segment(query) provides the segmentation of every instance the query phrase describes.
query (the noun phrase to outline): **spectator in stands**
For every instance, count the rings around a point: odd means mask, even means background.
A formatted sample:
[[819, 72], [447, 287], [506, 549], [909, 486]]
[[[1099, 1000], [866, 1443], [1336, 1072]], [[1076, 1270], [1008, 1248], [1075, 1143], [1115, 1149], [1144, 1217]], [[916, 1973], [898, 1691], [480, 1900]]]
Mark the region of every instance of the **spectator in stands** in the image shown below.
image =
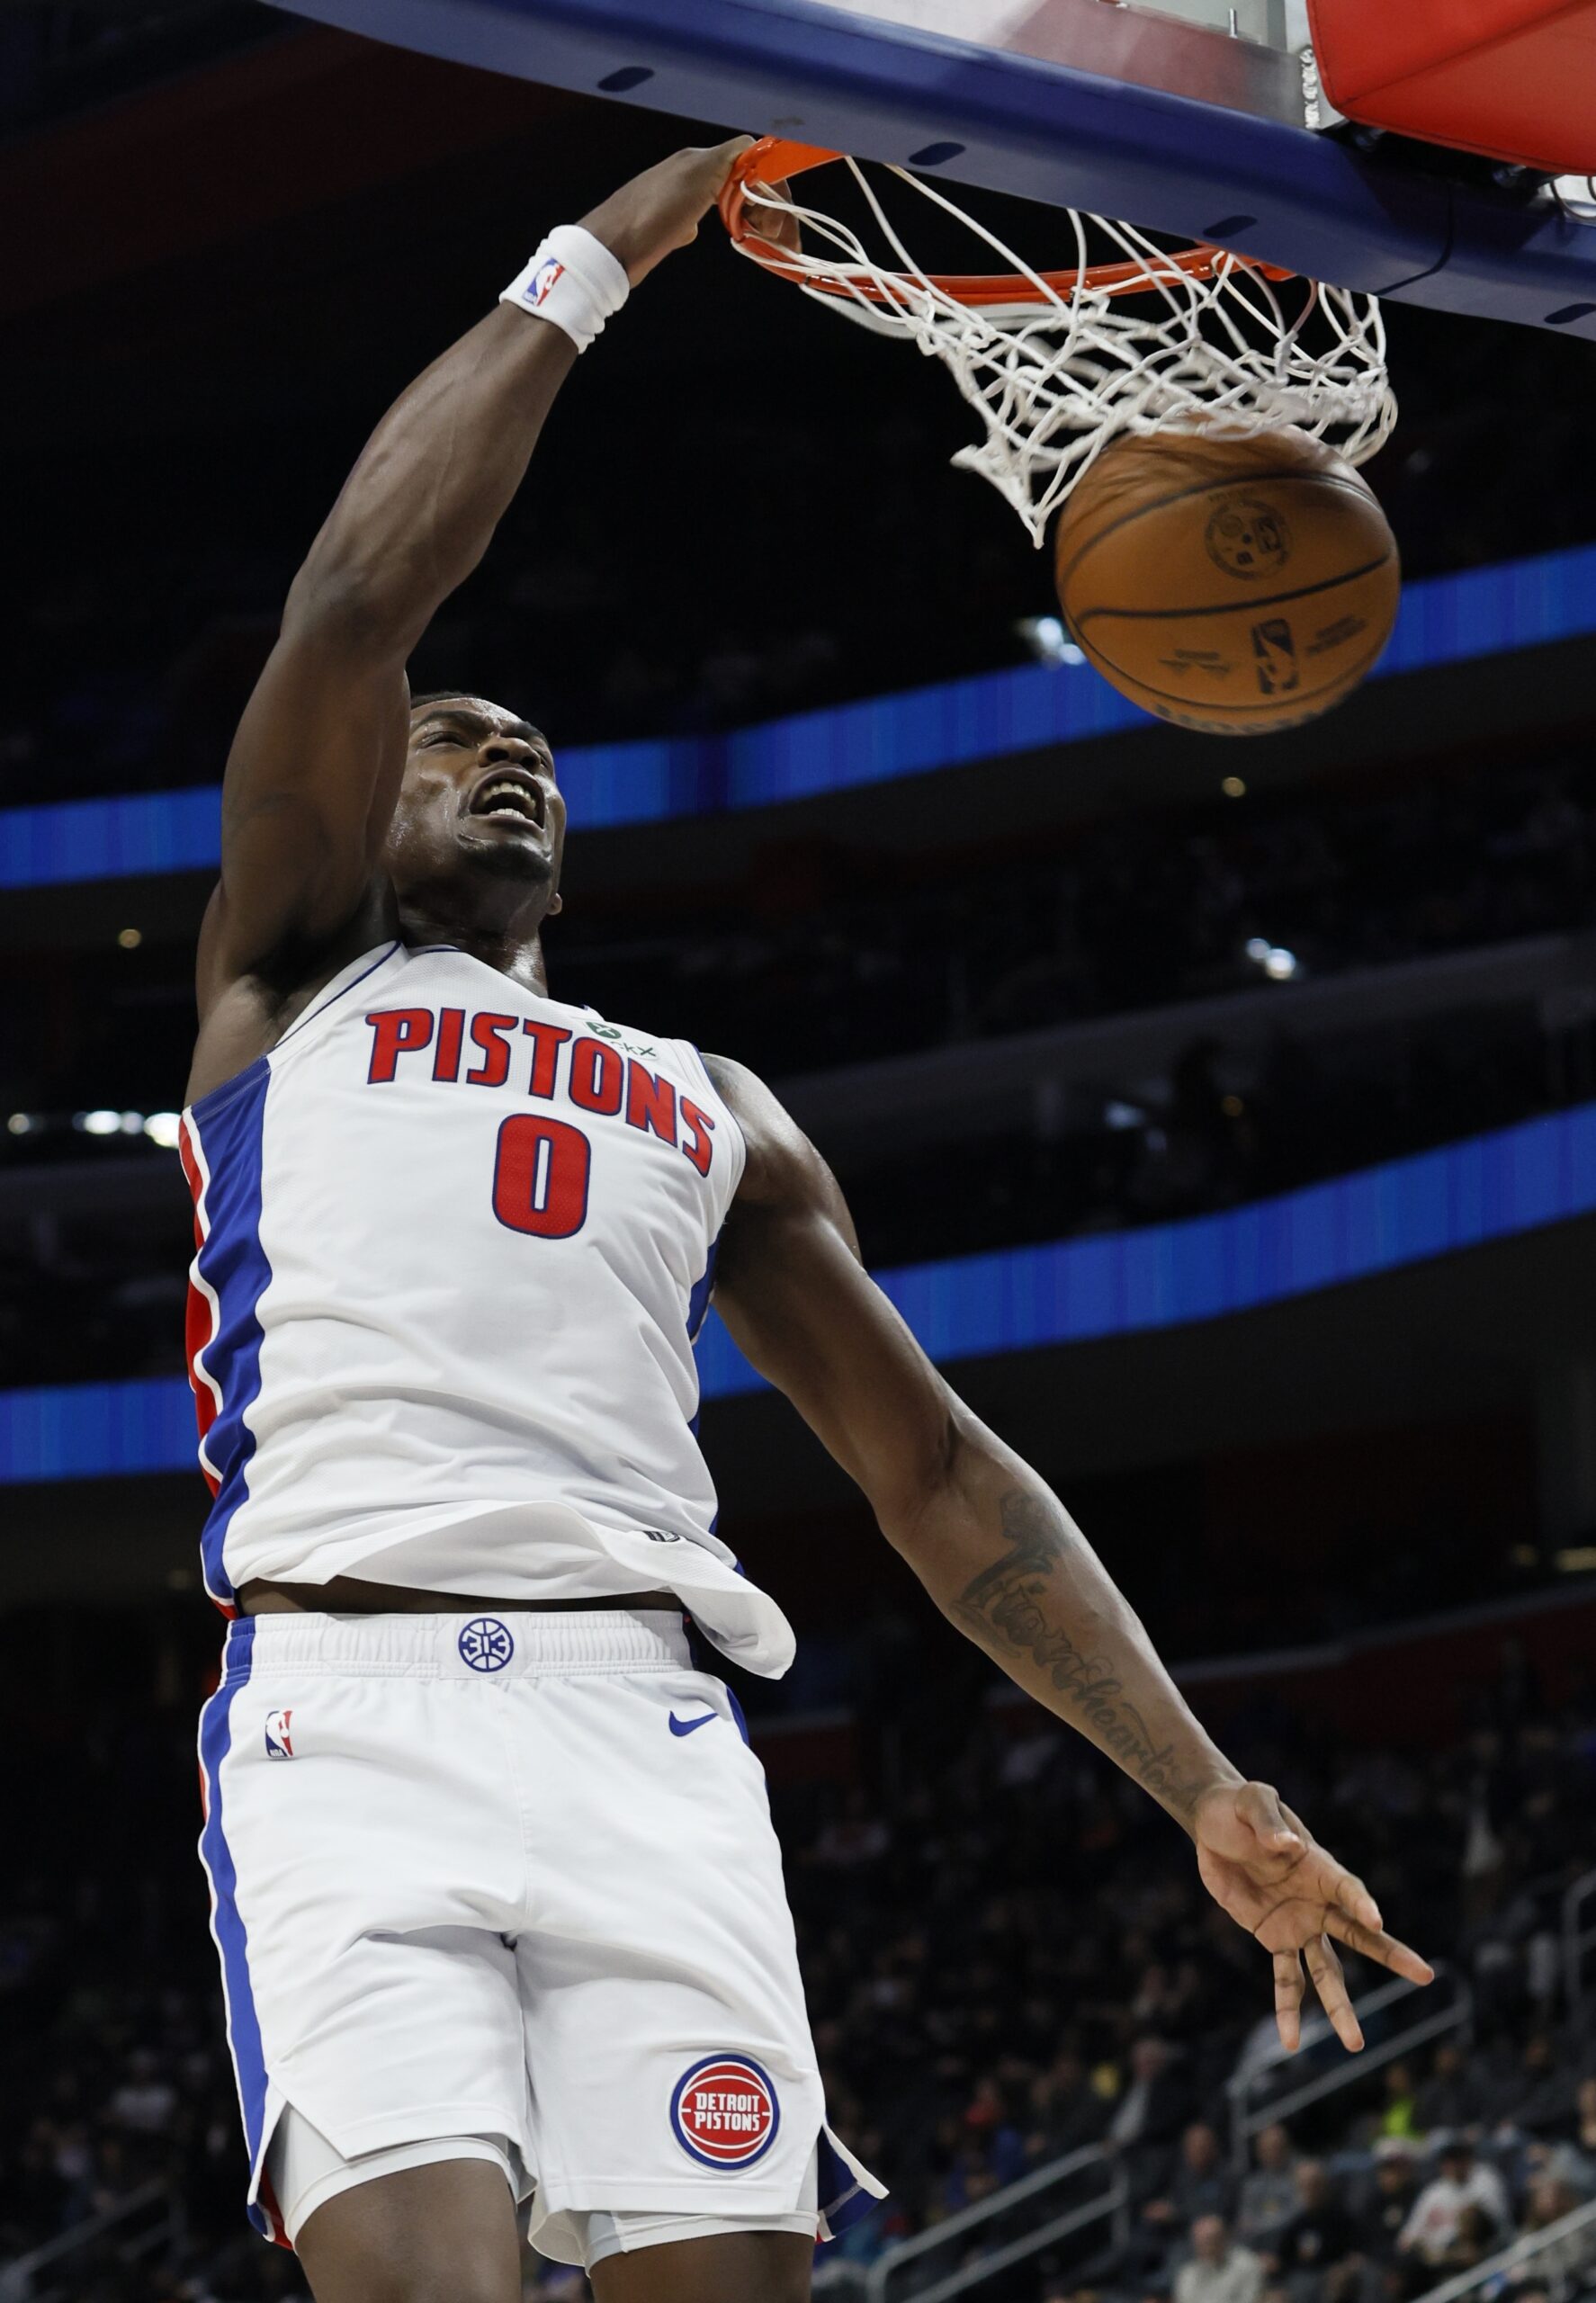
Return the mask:
[[1188, 2228], [1204, 2217], [1215, 2217], [1229, 2221], [1234, 2201], [1234, 2184], [1223, 2158], [1218, 2136], [1211, 2126], [1197, 2121], [1185, 2128], [1170, 2181], [1161, 2194], [1147, 2200], [1143, 2209], [1143, 2221], [1153, 2230], [1166, 2232]]
[[1398, 2061], [1388, 2066], [1385, 2078], [1385, 2105], [1377, 2124], [1377, 2135], [1411, 2137], [1422, 2131], [1418, 2118], [1416, 2090], [1411, 2066], [1405, 2062]]
[[1358, 2266], [1358, 2232], [1322, 2161], [1304, 2158], [1295, 2169], [1298, 2205], [1269, 2252], [1269, 2264], [1284, 2281], [1294, 2303], [1340, 2303]]
[[1278, 2123], [1263, 2128], [1254, 2139], [1254, 2165], [1241, 2183], [1236, 2221], [1238, 2235], [1247, 2243], [1269, 2253], [1272, 2240], [1298, 2208], [1298, 2195], [1294, 2177], [1295, 2158], [1287, 2128]]
[[1190, 2100], [1187, 2085], [1173, 2068], [1171, 2052], [1166, 2041], [1148, 2036], [1135, 2040], [1130, 2051], [1130, 2078], [1107, 2128], [1107, 2140], [1136, 2163], [1149, 2164], [1161, 2173], [1166, 2155], [1189, 2112]]
[[1457, 2235], [1434, 2268], [1442, 2271], [1448, 2278], [1475, 2271], [1501, 2243], [1497, 2228], [1484, 2208], [1474, 2202], [1464, 2208], [1458, 2220]]
[[176, 2090], [170, 2078], [162, 2074], [159, 2057], [149, 2048], [140, 2048], [130, 2057], [125, 2079], [112, 2098], [107, 2115], [113, 2124], [132, 2133], [148, 2136], [160, 2136], [169, 2128], [177, 2105]]
[[1459, 2243], [1465, 2210], [1475, 2206], [1483, 2210], [1498, 2237], [1511, 2235], [1511, 2216], [1504, 2183], [1495, 2168], [1475, 2159], [1472, 2146], [1465, 2137], [1452, 2137], [1441, 2147], [1438, 2173], [1420, 2191], [1398, 2240], [1399, 2251], [1434, 2269], [1445, 2264], [1450, 2250]]
[[1176, 2273], [1172, 2303], [1260, 2303], [1264, 2280], [1264, 2266], [1259, 2254], [1233, 2238], [1222, 2217], [1210, 2215], [1199, 2218], [1190, 2229], [1190, 2255]]
[[1002, 2090], [995, 2078], [989, 2074], [979, 2079], [964, 2117], [967, 2137], [980, 2146], [987, 2171], [999, 2187], [1017, 2180], [1026, 2170], [1025, 2143], [1021, 2133], [1009, 2115]]
[[1064, 2155], [1100, 2140], [1107, 2122], [1107, 2107], [1100, 2092], [1093, 2086], [1080, 2055], [1067, 2049], [1058, 2054], [1050, 2068], [1033, 2082], [1031, 2091], [1032, 2132], [1027, 2144], [1028, 2155], [1036, 2161]]
[[[1535, 2279], [1556, 2295], [1567, 2293], [1590, 2269], [1592, 2254], [1592, 2236], [1589, 2228], [1577, 2228], [1544, 2245], [1535, 2253], [1532, 2268]], [[1525, 2233], [1545, 2232], [1586, 2201], [1573, 2185], [1555, 2176], [1541, 2176], [1531, 2183], [1526, 2201], [1524, 2222]]]
[[1476, 2130], [1483, 2113], [1482, 2092], [1476, 2079], [1470, 2074], [1461, 2047], [1454, 2040], [1442, 2040], [1436, 2048], [1430, 2076], [1418, 2087], [1415, 2098], [1416, 2126], [1420, 2132]]
[[1399, 2242], [1419, 2193], [1417, 2148], [1410, 2137], [1383, 2137], [1376, 2146], [1373, 2186], [1357, 2218], [1358, 2252], [1377, 2267], [1397, 2263]]
[[20, 2254], [41, 2238], [52, 2236], [67, 2223], [72, 2188], [58, 2165], [53, 2137], [46, 2121], [34, 2120], [13, 2164], [6, 2169], [0, 2191], [0, 2254]]
[[1560, 2066], [1552, 2039], [1546, 2031], [1537, 2030], [1525, 2040], [1516, 2072], [1503, 2089], [1499, 2110], [1501, 2125], [1530, 2134], [1548, 2133], [1565, 2127], [1576, 2110], [1576, 2087], [1573, 2074]]

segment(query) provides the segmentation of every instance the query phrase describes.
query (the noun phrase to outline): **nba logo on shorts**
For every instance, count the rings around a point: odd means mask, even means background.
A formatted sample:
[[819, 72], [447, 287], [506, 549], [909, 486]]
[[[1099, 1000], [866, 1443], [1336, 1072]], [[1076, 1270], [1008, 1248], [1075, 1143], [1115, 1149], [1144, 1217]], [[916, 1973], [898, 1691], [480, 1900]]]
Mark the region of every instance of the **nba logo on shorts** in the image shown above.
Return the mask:
[[779, 2107], [774, 2083], [758, 2064], [740, 2056], [713, 2056], [692, 2066], [677, 2083], [671, 2099], [670, 2116], [674, 2132], [689, 2156], [704, 2165], [732, 2169], [749, 2164], [760, 2158], [775, 2140], [779, 2123]]
[[291, 1760], [294, 1755], [291, 1734], [291, 1708], [271, 1710], [266, 1716], [265, 1735], [266, 1756], [273, 1760]]
[[550, 257], [534, 273], [525, 293], [526, 302], [534, 309], [543, 301], [562, 275], [565, 267], [557, 258]]

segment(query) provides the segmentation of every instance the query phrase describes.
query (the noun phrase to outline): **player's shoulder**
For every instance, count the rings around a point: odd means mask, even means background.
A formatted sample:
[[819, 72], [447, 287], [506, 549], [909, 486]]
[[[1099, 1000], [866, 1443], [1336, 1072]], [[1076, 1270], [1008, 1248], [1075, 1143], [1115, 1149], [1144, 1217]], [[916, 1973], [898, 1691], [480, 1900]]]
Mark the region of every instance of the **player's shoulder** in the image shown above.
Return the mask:
[[750, 1140], [792, 1136], [802, 1142], [802, 1134], [791, 1116], [762, 1078], [739, 1061], [706, 1051], [700, 1058], [713, 1088]]
[[760, 1076], [734, 1059], [706, 1052], [702, 1059], [712, 1085], [740, 1128], [747, 1147], [747, 1160], [738, 1196], [740, 1202], [801, 1205], [817, 1201], [835, 1187], [825, 1163], [795, 1119]]

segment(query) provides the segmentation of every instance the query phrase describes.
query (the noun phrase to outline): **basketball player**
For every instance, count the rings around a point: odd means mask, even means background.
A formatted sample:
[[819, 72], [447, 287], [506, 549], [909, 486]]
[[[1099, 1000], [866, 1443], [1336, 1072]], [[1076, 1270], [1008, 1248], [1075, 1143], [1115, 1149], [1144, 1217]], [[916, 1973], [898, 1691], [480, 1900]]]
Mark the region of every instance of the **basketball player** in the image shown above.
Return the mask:
[[743, 140], [668, 159], [546, 241], [493, 310], [419, 378], [378, 426], [291, 589], [278, 641], [241, 721], [223, 787], [223, 862], [198, 961], [201, 1025], [182, 1150], [198, 1211], [190, 1352], [213, 1506], [203, 1540], [208, 1588], [230, 1614], [222, 1683], [202, 1718], [203, 1840], [259, 2227], [297, 2247], [318, 2303], [516, 2303], [518, 2209], [544, 2254], [587, 2265], [600, 2303], [801, 2303], [815, 2245], [881, 2192], [828, 2130], [764, 1788], [733, 1698], [689, 1651], [684, 1614], [719, 1651], [771, 1676], [791, 1661], [789, 1626], [716, 1536], [690, 1342], [713, 1293], [735, 1338], [853, 1476], [936, 1602], [1024, 1688], [1112, 1757], [1190, 1833], [1204, 1885], [1272, 1958], [1280, 2036], [1296, 2044], [1306, 1969], [1341, 2040], [1361, 2044], [1334, 1946], [1346, 1943], [1419, 1983], [1430, 1972], [1269, 1787], [1244, 1781], [1198, 1725], [1063, 1505], [955, 1396], [866, 1275], [835, 1181], [767, 1090], [742, 1067], [550, 997], [540, 930], [557, 911], [565, 812], [545, 738], [507, 710], [466, 693], [410, 702], [404, 667], [435, 611], [480, 560], [576, 357], [660, 259], [690, 238]]

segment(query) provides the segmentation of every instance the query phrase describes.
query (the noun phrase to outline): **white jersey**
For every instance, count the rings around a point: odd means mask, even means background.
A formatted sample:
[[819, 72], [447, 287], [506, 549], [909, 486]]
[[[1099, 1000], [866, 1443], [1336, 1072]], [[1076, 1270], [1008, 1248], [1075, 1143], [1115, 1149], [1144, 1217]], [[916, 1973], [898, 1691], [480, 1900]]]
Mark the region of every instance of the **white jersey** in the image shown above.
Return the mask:
[[612, 1026], [587, 1010], [539, 997], [456, 947], [390, 945], [361, 956], [330, 982], [278, 1045], [184, 1114], [181, 1149], [197, 1213], [188, 1347], [204, 1470], [215, 1496], [202, 1545], [207, 1589], [225, 1608], [250, 1578], [319, 1584], [339, 1576], [525, 1602], [671, 1589], [717, 1645], [756, 1671], [776, 1676], [791, 1662], [794, 1636], [776, 1604], [748, 1582], [714, 1531], [716, 1496], [695, 1438], [699, 1392], [692, 1340], [709, 1304], [716, 1241], [743, 1169], [742, 1134], [691, 1044]]

